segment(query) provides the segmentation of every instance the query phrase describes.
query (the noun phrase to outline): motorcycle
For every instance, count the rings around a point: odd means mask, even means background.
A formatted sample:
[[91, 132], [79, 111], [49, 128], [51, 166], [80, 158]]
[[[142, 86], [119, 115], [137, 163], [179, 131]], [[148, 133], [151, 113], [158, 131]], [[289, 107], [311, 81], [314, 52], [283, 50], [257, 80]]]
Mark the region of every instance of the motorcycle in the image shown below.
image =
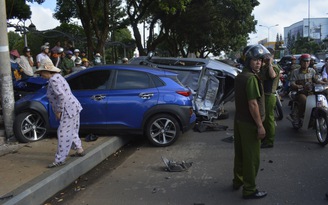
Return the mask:
[[276, 91], [275, 93], [276, 101], [276, 105], [274, 109], [275, 120], [278, 121], [282, 120], [283, 119], [283, 115], [282, 104], [279, 93], [279, 91], [283, 85], [282, 84], [281, 80], [279, 80], [278, 86]]
[[291, 99], [288, 106], [291, 106], [291, 114], [286, 118], [292, 122], [292, 125], [295, 130], [304, 129], [311, 129], [309, 128], [315, 129], [317, 139], [320, 145], [323, 146], [327, 145], [328, 141], [328, 104], [325, 95], [323, 95], [323, 91], [327, 89], [328, 85], [315, 84], [313, 85], [306, 85], [311, 91], [306, 100], [306, 106], [305, 110], [304, 117], [300, 119], [295, 121], [293, 116], [298, 116], [298, 103], [295, 99], [296, 95], [296, 91], [292, 91], [290, 95]]

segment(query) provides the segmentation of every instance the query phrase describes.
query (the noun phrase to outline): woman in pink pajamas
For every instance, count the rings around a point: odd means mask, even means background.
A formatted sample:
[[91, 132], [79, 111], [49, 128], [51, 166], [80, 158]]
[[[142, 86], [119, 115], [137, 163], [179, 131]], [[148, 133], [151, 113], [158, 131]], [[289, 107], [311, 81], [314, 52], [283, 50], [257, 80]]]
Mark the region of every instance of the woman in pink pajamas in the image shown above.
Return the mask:
[[79, 137], [80, 114], [82, 107], [80, 103], [72, 93], [70, 88], [65, 78], [60, 75], [61, 70], [53, 65], [51, 60], [46, 59], [41, 62], [41, 66], [39, 68], [35, 73], [41, 74], [41, 77], [49, 80], [48, 85], [47, 94], [47, 98], [48, 98], [56, 117], [60, 124], [57, 130], [58, 144], [54, 162], [48, 165], [48, 169], [49, 168], [57, 167], [65, 164], [65, 160], [71, 148], [76, 150], [75, 156], [83, 156], [83, 150], [81, 141]]

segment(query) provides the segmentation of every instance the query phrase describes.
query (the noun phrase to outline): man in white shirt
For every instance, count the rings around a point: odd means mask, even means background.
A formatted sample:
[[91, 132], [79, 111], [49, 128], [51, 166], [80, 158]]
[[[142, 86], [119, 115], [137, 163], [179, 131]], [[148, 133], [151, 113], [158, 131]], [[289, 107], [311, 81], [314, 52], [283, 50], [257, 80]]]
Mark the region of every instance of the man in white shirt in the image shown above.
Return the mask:
[[39, 53], [36, 57], [37, 68], [40, 67], [41, 61], [45, 59], [49, 59], [50, 60], [48, 53], [49, 53], [49, 46], [45, 45], [44, 45], [42, 46], [41, 47], [41, 53]]
[[76, 59], [82, 59], [78, 56], [80, 55], [80, 50], [78, 49], [74, 49], [74, 54], [71, 59], [75, 62]]
[[26, 47], [24, 47], [23, 51], [23, 55], [20, 56], [20, 60], [21, 59], [19, 63], [20, 67], [23, 69], [22, 78], [22, 79], [25, 78], [32, 77], [34, 74], [33, 68], [32, 68], [34, 64], [33, 57], [31, 55], [30, 48]]

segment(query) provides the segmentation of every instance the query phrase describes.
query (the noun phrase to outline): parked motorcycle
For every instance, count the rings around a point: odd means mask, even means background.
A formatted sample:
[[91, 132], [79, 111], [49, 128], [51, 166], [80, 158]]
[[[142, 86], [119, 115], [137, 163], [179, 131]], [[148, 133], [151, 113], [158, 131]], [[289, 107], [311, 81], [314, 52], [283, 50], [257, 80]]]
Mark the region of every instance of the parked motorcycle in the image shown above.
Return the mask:
[[279, 121], [283, 119], [283, 115], [282, 104], [279, 93], [278, 94], [278, 90], [277, 89], [275, 94], [276, 100], [276, 105], [274, 110], [275, 118], [276, 121]]
[[296, 121], [294, 116], [298, 116], [298, 102], [295, 100], [296, 92], [292, 91], [290, 96], [292, 100], [288, 103], [291, 107], [291, 114], [287, 117], [292, 123], [293, 128], [297, 130], [300, 129], [311, 129], [309, 128], [315, 129], [317, 139], [320, 145], [325, 146], [328, 142], [328, 104], [325, 95], [323, 95], [323, 91], [327, 89], [328, 85], [315, 84], [313, 85], [308, 85], [304, 87], [311, 87], [312, 90], [310, 95], [307, 96], [304, 117]]

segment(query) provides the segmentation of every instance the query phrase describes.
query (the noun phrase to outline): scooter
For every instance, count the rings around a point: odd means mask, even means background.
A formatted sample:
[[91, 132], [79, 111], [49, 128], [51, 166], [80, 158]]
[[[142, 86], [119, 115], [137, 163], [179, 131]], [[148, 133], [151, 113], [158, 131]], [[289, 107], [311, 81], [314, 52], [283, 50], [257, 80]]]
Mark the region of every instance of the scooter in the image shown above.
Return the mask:
[[275, 93], [276, 101], [276, 105], [274, 109], [275, 120], [278, 121], [282, 120], [283, 119], [283, 115], [282, 104], [279, 93], [278, 89], [279, 91], [283, 85], [282, 84], [281, 80], [279, 80], [278, 87]]
[[323, 91], [327, 89], [328, 85], [315, 84], [310, 86], [306, 85], [305, 87], [311, 87], [311, 91], [306, 100], [306, 106], [304, 116], [303, 118], [299, 119], [299, 121], [295, 121], [293, 116], [298, 116], [298, 103], [295, 99], [297, 91], [292, 91], [290, 94], [291, 100], [288, 105], [291, 106], [291, 114], [286, 118], [292, 122], [292, 125], [295, 130], [304, 129], [311, 129], [309, 128], [315, 129], [317, 139], [320, 145], [325, 146], [328, 142], [328, 104], [325, 95], [323, 95]]

